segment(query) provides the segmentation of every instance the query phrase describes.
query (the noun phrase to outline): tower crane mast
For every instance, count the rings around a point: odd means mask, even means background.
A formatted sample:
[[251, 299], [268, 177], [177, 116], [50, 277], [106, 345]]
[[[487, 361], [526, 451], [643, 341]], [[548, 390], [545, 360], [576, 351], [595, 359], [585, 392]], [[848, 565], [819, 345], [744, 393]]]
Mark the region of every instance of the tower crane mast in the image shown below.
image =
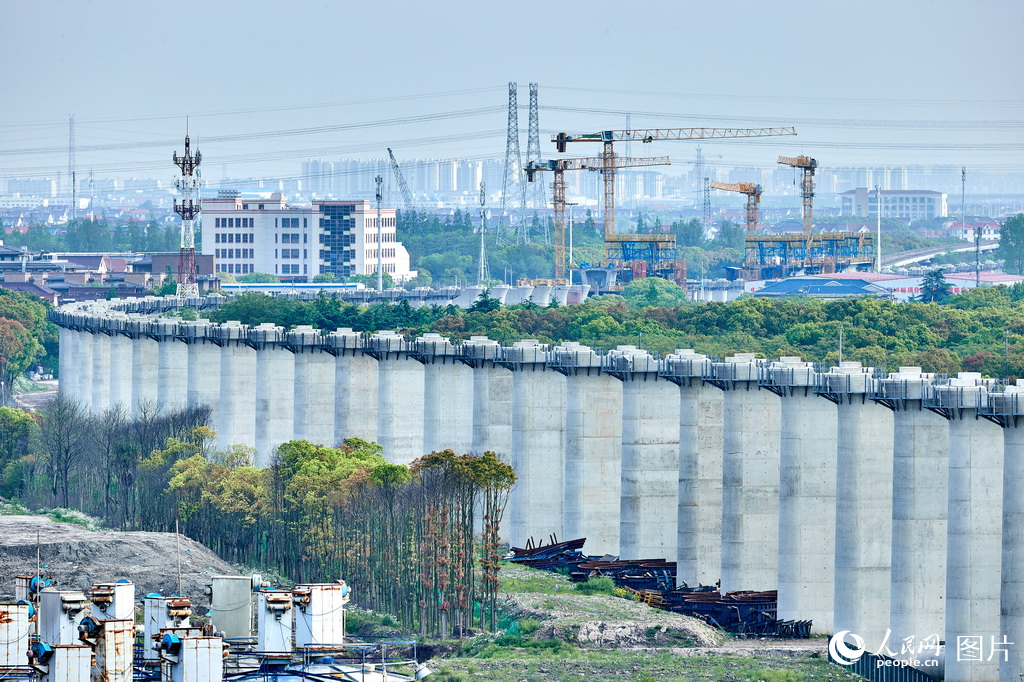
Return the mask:
[[780, 156], [777, 163], [802, 169], [802, 178], [801, 189], [803, 216], [803, 230], [806, 235], [810, 235], [812, 231], [813, 221], [812, 209], [814, 193], [813, 177], [819, 162], [808, 156], [803, 155], [795, 157]]
[[737, 192], [746, 195], [746, 215], [747, 237], [749, 240], [757, 233], [758, 215], [758, 207], [763, 190], [760, 184], [746, 182], [726, 183], [715, 181], [710, 181], [710, 187], [718, 190]]
[[391, 166], [401, 191], [406, 209], [413, 209], [413, 200], [411, 192], [403, 177], [400, 167], [395, 157], [391, 148], [388, 148]]

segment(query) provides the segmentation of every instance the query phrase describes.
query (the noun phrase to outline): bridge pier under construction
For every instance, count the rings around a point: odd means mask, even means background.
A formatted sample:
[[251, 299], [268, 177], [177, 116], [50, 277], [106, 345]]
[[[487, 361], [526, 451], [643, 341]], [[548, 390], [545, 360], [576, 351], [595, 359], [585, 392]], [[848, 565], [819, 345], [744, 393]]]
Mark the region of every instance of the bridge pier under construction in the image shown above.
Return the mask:
[[[504, 346], [482, 337], [458, 344], [433, 334], [409, 341], [391, 331], [364, 336], [345, 329], [330, 332], [160, 317], [178, 306], [178, 298], [70, 304], [51, 313], [60, 330], [60, 392], [97, 414], [119, 405], [132, 412], [210, 405], [219, 448], [240, 444], [256, 448], [259, 464], [266, 467], [279, 443], [302, 436], [333, 446], [349, 436], [380, 442], [389, 461], [407, 463], [431, 449], [450, 447], [460, 452], [494, 451], [515, 466], [518, 478], [506, 517], [512, 545], [586, 534], [588, 552], [677, 561], [677, 579], [692, 587], [720, 582], [723, 590], [777, 590], [780, 619], [813, 619], [816, 632], [850, 631], [871, 651], [899, 653], [902, 639], [944, 639], [946, 679], [1018, 679], [1024, 671], [1024, 571], [1021, 560], [1024, 537], [1024, 420], [1024, 386], [1007, 386], [968, 372], [949, 379], [906, 366], [889, 374], [851, 362], [823, 368], [793, 357], [770, 361], [743, 354], [718, 360], [685, 349], [659, 358], [629, 345], [604, 353], [569, 342], [553, 348], [529, 339]], [[981, 637], [985, 661], [958, 660], [959, 637]]]

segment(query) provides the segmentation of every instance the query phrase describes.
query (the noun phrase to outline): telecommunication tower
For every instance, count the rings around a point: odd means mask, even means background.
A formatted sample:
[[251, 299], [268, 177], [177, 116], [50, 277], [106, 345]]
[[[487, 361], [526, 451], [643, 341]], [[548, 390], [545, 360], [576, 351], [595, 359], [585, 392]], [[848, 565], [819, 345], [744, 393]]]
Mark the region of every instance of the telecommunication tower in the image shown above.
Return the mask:
[[524, 188], [523, 184], [522, 161], [519, 142], [518, 111], [517, 98], [517, 83], [509, 82], [509, 96], [506, 153], [505, 161], [500, 215], [496, 231], [497, 238], [500, 244], [502, 237], [502, 229], [509, 220], [508, 211], [515, 212], [517, 208], [522, 208]]
[[201, 153], [197, 150], [192, 154], [189, 135], [185, 134], [184, 153], [179, 157], [175, 151], [172, 161], [181, 169], [181, 178], [175, 183], [181, 195], [181, 200], [174, 203], [174, 210], [182, 218], [180, 237], [180, 252], [176, 296], [181, 298], [198, 297], [199, 293], [196, 270], [194, 220], [201, 210], [199, 196], [200, 177], [197, 169], [201, 161]]
[[480, 246], [479, 259], [478, 284], [482, 286], [489, 278], [489, 270], [486, 256], [485, 243], [486, 221], [486, 187], [485, 182], [481, 179], [480, 186], [479, 204], [480, 206]]
[[[539, 132], [538, 83], [529, 83], [530, 92], [528, 132], [527, 165], [540, 162], [541, 158]], [[533, 209], [546, 208], [547, 204], [545, 191], [543, 183], [529, 183], [527, 192], [528, 204]]]

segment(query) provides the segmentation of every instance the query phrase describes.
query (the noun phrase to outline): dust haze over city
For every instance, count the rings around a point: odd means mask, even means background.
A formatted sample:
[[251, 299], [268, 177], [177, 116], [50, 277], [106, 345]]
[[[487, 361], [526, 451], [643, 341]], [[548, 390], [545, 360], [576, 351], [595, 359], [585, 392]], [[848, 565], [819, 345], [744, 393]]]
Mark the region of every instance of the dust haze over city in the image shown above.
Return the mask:
[[0, 61], [9, 101], [0, 110], [0, 678], [139, 680], [402, 679], [476, 680], [956, 681], [1024, 679], [1024, 58], [1024, 2], [693, 2], [596, 0], [567, 2], [169, 2], [0, 0]]

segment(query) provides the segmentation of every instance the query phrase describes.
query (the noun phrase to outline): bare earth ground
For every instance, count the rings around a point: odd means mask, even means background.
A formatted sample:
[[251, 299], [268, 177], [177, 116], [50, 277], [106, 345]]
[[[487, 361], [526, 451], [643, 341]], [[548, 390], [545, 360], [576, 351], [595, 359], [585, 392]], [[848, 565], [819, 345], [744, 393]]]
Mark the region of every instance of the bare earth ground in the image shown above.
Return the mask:
[[[88, 589], [93, 583], [112, 582], [124, 578], [135, 582], [137, 598], [153, 592], [169, 595], [178, 592], [175, 564], [176, 541], [174, 533], [91, 531], [78, 525], [55, 522], [44, 516], [0, 516], [0, 597], [14, 597], [14, 576], [33, 574], [36, 568], [36, 546], [38, 533], [42, 572], [54, 579], [55, 586], [67, 589]], [[204, 588], [213, 575], [240, 575], [231, 565], [217, 557], [212, 551], [184, 536], [180, 536], [182, 593], [193, 600], [195, 614], [205, 614], [210, 603]]]
[[13, 398], [16, 407], [31, 411], [39, 411], [43, 409], [52, 401], [56, 398], [58, 382], [55, 380], [34, 382], [36, 385], [41, 387], [45, 386], [47, 390], [28, 393], [16, 394]]

